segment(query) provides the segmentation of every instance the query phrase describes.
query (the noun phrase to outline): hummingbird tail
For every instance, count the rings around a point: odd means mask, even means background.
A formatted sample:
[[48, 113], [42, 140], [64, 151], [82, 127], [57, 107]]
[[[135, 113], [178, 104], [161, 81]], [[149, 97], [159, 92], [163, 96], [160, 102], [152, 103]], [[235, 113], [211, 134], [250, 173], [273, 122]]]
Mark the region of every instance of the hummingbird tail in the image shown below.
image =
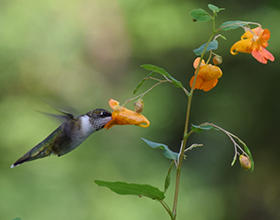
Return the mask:
[[29, 158], [25, 158], [21, 157], [23, 158], [18, 159], [15, 163], [11, 165], [11, 168], [13, 168], [20, 165], [21, 164], [29, 160], [27, 159]]
[[40, 149], [37, 145], [29, 151], [23, 156], [17, 160], [14, 164], [12, 164], [11, 168], [13, 168], [20, 165], [25, 162], [30, 161], [41, 158], [48, 156], [52, 153], [52, 151], [47, 149], [47, 148]]

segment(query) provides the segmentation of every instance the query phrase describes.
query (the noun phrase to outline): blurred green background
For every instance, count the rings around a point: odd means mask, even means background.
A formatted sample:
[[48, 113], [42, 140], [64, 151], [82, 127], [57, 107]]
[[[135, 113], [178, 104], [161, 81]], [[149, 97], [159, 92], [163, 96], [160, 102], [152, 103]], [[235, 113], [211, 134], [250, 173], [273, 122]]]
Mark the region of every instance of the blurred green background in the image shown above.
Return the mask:
[[[34, 220], [65, 219], [69, 220], [108, 219], [170, 219], [160, 204], [148, 199], [129, 196], [120, 196], [96, 185], [93, 180], [121, 181], [152, 184], [163, 190], [164, 179], [170, 164], [159, 151], [150, 148], [139, 138], [164, 143], [177, 152], [183, 135], [187, 99], [183, 92], [169, 84], [160, 86], [146, 96], [144, 114], [152, 124], [146, 129], [134, 126], [116, 126], [107, 131], [103, 130], [93, 135], [74, 151], [60, 158], [53, 156], [10, 169], [11, 164], [53, 131], [60, 123], [37, 111], [54, 112], [50, 105], [67, 110], [73, 109], [75, 114], [83, 114], [95, 108], [109, 108], [108, 102], [111, 97], [122, 103], [133, 96], [133, 88], [148, 72], [140, 68], [141, 64], [150, 63], [164, 68], [189, 89], [188, 83], [194, 72], [192, 65], [196, 55], [191, 51], [207, 41], [212, 28], [210, 23], [192, 22], [189, 12], [197, 7], [207, 9], [207, 4], [211, 3], [227, 9], [220, 12], [217, 19], [217, 25], [229, 20], [248, 20], [258, 22], [271, 31], [268, 50], [275, 56], [276, 60], [265, 65], [258, 62], [249, 54], [230, 55], [229, 50], [232, 44], [238, 40], [243, 33], [242, 29], [223, 33], [227, 40], [219, 39], [219, 48], [216, 52], [223, 56], [224, 62], [220, 66], [224, 74], [215, 88], [209, 92], [195, 91], [192, 108], [191, 123], [212, 122], [234, 133], [247, 143], [253, 153], [255, 164], [255, 172], [244, 171], [238, 163], [230, 167], [234, 151], [232, 144], [224, 133], [212, 131], [195, 134], [190, 138], [189, 143], [203, 143], [204, 147], [190, 151], [183, 167], [178, 210], [178, 219], [210, 220], [237, 219], [271, 220], [280, 219], [279, 130], [279, 100], [280, 88], [279, 65], [280, 5], [280, 1], [218, 1], [156, 0], [73, 0], [15, 1], [0, 0], [0, 111], [1, 115], [0, 132], [0, 219], [10, 220], [19, 217], [23, 220]], [[175, 176], [172, 172], [172, 183], [165, 202], [172, 206]], [[138, 93], [145, 91], [152, 83], [148, 81]]]

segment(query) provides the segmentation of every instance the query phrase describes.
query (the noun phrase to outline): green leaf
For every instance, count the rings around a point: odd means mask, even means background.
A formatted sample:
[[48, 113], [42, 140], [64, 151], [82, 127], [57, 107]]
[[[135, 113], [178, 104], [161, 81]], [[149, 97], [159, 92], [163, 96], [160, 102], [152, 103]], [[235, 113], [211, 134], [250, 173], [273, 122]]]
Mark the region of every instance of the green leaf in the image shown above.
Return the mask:
[[144, 196], [149, 198], [158, 200], [162, 200], [165, 198], [164, 193], [157, 188], [153, 186], [145, 184], [137, 184], [122, 182], [109, 182], [105, 181], [95, 180], [94, 182], [99, 186], [104, 186], [108, 188], [114, 192], [121, 195], [129, 195]]
[[165, 194], [170, 185], [171, 179], [171, 175], [170, 175], [174, 162], [174, 160], [171, 164], [166, 177], [165, 179], [164, 192]]
[[[133, 91], [133, 94], [135, 94], [139, 89], [142, 85], [146, 79], [144, 77], [136, 86]], [[151, 72], [147, 77], [152, 77], [153, 76], [155, 72]]]
[[155, 149], [158, 148], [163, 150], [163, 154], [166, 158], [174, 160], [176, 160], [178, 156], [178, 153], [174, 152], [169, 149], [167, 145], [163, 144], [150, 141], [143, 138], [141, 139], [143, 140], [151, 147]]
[[235, 163], [237, 158], [237, 154], [235, 154], [232, 162], [231, 165], [232, 167]]
[[228, 31], [232, 29], [236, 29], [243, 26], [247, 25], [251, 22], [248, 22], [236, 20], [237, 21], [229, 21], [225, 22], [220, 25], [220, 28], [225, 31]]
[[148, 64], [144, 64], [146, 65], [141, 65], [141, 67], [147, 70], [155, 72], [167, 77], [168, 78], [170, 79], [175, 87], [183, 88], [182, 83], [174, 78], [166, 71], [164, 69], [154, 65]]
[[252, 155], [249, 149], [246, 145], [243, 145], [244, 147], [245, 152], [249, 155], [251, 162], [251, 169], [250, 169], [252, 173], [254, 169], [254, 163]]
[[214, 12], [215, 13], [217, 13], [222, 10], [226, 10], [223, 8], [219, 8], [216, 6], [212, 4], [208, 4], [208, 8]]
[[212, 130], [210, 129], [219, 130], [217, 129], [211, 125], [207, 124], [208, 125], [203, 125], [197, 126], [192, 124], [191, 126], [191, 130], [193, 130], [195, 132], [199, 133], [204, 130]]
[[134, 95], [139, 89], [146, 79], [142, 79], [137, 85], [134, 89], [133, 92]]
[[194, 19], [198, 21], [206, 22], [210, 20], [211, 20], [211, 15], [204, 10], [202, 9], [195, 9], [190, 12], [190, 13], [193, 18]]
[[21, 220], [21, 218], [19, 217], [16, 218], [12, 220]]
[[[207, 52], [211, 50], [215, 50], [218, 49], [218, 41], [216, 40], [212, 40], [214, 41], [211, 41], [206, 49], [205, 53], [206, 52]], [[192, 51], [198, 56], [201, 55], [207, 43], [206, 43], [202, 45], [198, 48]]]

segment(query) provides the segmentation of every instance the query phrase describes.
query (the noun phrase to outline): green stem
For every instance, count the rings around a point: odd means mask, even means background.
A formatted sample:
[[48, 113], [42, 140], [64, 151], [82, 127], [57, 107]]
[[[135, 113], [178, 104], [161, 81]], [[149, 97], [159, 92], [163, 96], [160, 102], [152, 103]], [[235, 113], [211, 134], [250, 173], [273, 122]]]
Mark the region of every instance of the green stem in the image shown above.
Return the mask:
[[166, 82], [170, 82], [170, 80], [162, 80], [154, 78], [146, 78], [148, 79], [152, 79], [158, 81], [159, 81], [159, 82], [155, 84], [143, 93], [130, 99], [127, 99], [122, 106], [124, 106], [129, 102], [135, 99], [140, 98], [138, 99], [143, 98], [144, 94], [145, 95], [157, 86], [161, 84]]
[[162, 200], [158, 200], [166, 210], [171, 218], [172, 220], [172, 213], [168, 205]]
[[174, 220], [176, 219], [177, 211], [177, 205], [178, 201], [179, 189], [181, 173], [182, 164], [184, 156], [184, 152], [186, 147], [187, 140], [189, 135], [188, 132], [189, 120], [190, 116], [191, 104], [194, 90], [194, 86], [197, 78], [198, 73], [201, 63], [202, 60], [206, 50], [209, 44], [213, 38], [216, 32], [214, 30], [206, 45], [201, 55], [201, 58], [198, 66], [196, 70], [195, 75], [194, 81], [190, 92], [188, 96], [188, 101], [186, 117], [184, 132], [183, 137], [183, 142], [180, 151], [178, 161], [178, 166], [176, 172], [176, 177], [175, 190], [173, 206], [172, 215], [171, 219]]

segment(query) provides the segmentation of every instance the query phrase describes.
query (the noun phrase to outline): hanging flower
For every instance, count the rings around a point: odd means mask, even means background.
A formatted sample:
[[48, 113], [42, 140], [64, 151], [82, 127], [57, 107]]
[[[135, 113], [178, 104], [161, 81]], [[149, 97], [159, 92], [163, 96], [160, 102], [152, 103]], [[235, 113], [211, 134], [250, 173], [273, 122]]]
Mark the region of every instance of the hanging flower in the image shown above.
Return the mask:
[[257, 27], [257, 28], [250, 30], [246, 32], [241, 36], [241, 40], [237, 42], [231, 47], [230, 51], [232, 55], [237, 55], [239, 51], [240, 52], [245, 53], [251, 53], [254, 58], [260, 62], [264, 64], [266, 64], [268, 59], [269, 60], [274, 61], [274, 57], [270, 52], [265, 49], [268, 45], [267, 41], [269, 40], [270, 36], [270, 31], [267, 29], [262, 29], [261, 27]]
[[[205, 91], [205, 92], [210, 90], [216, 86], [218, 82], [218, 78], [219, 78], [222, 76], [222, 72], [220, 68], [216, 66], [209, 64], [205, 64], [205, 62], [206, 61], [202, 60], [201, 65], [197, 74], [198, 74], [196, 80], [194, 87], [194, 89], [200, 89]], [[200, 58], [196, 58], [196, 59], [193, 64], [194, 67], [197, 68], [198, 64]], [[191, 78], [190, 83], [190, 87], [192, 87], [194, 79], [195, 79], [195, 75]], [[196, 70], [195, 73], [197, 72]]]
[[104, 127], [105, 128], [108, 130], [110, 128], [115, 125], [136, 125], [142, 127], [147, 127], [151, 124], [150, 123], [146, 117], [141, 114], [134, 111], [128, 109], [124, 107], [119, 105], [119, 102], [115, 101], [117, 100], [110, 99], [109, 104], [112, 109], [114, 109], [114, 111], [112, 113], [112, 120], [107, 123]]

